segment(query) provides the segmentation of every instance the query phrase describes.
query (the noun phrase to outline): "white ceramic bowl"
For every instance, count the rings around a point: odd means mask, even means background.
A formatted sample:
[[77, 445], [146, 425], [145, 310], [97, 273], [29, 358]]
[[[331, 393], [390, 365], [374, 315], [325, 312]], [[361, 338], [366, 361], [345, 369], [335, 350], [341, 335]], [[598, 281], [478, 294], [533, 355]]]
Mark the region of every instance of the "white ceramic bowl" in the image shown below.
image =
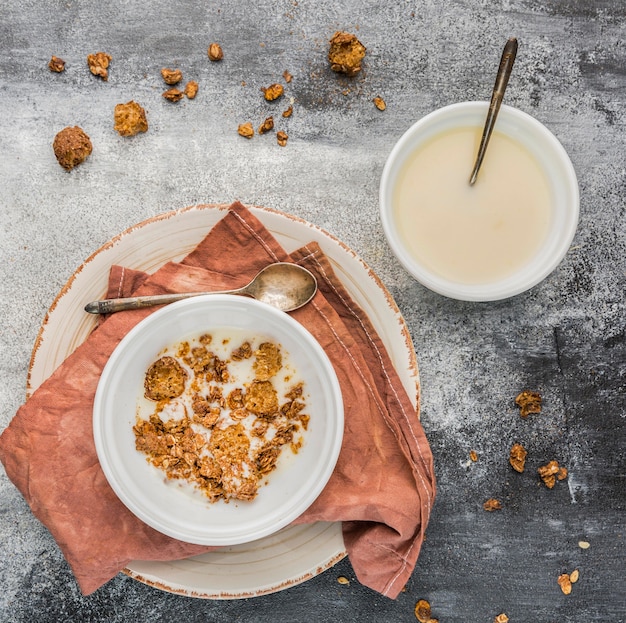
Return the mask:
[[[210, 295], [184, 300], [160, 309], [142, 321], [126, 335], [114, 351], [104, 369], [96, 393], [93, 414], [93, 433], [99, 461], [109, 483], [119, 498], [138, 518], [162, 533], [186, 542], [208, 545], [232, 545], [251, 541], [274, 533], [294, 520], [312, 504], [328, 481], [338, 458], [343, 436], [343, 405], [340, 387], [331, 362], [319, 344], [307, 330], [289, 315], [250, 298], [231, 295]], [[189, 337], [226, 328], [242, 329], [251, 336], [265, 336], [280, 344], [305, 384], [307, 412], [310, 416], [308, 430], [303, 432], [304, 442], [296, 455], [287, 446], [282, 452], [276, 469], [264, 479], [254, 500], [210, 503], [203, 494], [177, 480], [166, 482], [165, 473], [148, 463], [144, 454], [136, 450], [134, 430], [138, 401], [142, 400], [145, 371], [163, 350]]]
[[[470, 301], [490, 301], [508, 298], [527, 290], [541, 281], [555, 269], [566, 253], [576, 232], [579, 213], [579, 190], [575, 172], [567, 153], [553, 134], [537, 120], [522, 111], [503, 105], [498, 116], [495, 129], [521, 144], [534, 157], [547, 178], [550, 188], [552, 215], [545, 240], [533, 257], [515, 272], [496, 281], [478, 284], [459, 283], [442, 277], [419, 261], [407, 249], [394, 218], [393, 199], [398, 177], [408, 157], [436, 135], [458, 128], [474, 126], [482, 130], [488, 109], [487, 102], [462, 102], [436, 110], [415, 123], [398, 141], [389, 155], [382, 174], [379, 196], [382, 225], [390, 247], [403, 266], [423, 285], [436, 292], [451, 298]], [[473, 164], [468, 161], [468, 178]]]

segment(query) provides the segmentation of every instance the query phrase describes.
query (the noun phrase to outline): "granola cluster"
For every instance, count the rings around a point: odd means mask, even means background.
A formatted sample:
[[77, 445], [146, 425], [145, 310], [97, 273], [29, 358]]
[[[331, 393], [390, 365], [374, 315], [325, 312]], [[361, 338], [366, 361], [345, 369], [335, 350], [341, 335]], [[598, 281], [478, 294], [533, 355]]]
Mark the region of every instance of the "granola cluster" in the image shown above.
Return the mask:
[[565, 595], [569, 595], [572, 590], [572, 585], [578, 581], [579, 577], [579, 573], [578, 569], [574, 569], [570, 574], [566, 573], [561, 574], [557, 579], [558, 584]]
[[132, 100], [124, 104], [117, 104], [114, 109], [114, 130], [124, 137], [133, 136], [141, 132], [146, 132], [148, 129], [148, 124], [144, 107]]
[[438, 623], [438, 619], [431, 618], [431, 606], [429, 602], [424, 599], [420, 599], [416, 604], [414, 609], [414, 613], [416, 618], [419, 623]]
[[337, 31], [330, 40], [328, 59], [332, 70], [339, 73], [344, 73], [349, 76], [353, 76], [361, 70], [361, 62], [365, 56], [366, 49], [354, 34], [340, 31]]
[[94, 75], [101, 78], [105, 81], [108, 81], [108, 70], [112, 57], [107, 53], [99, 51], [98, 53], [87, 55], [87, 61], [90, 72]]
[[[252, 340], [247, 339], [225, 355], [212, 345], [214, 336], [202, 335], [197, 340], [183, 341], [150, 365], [144, 376], [144, 395], [153, 405], [154, 411], [145, 419], [138, 414], [134, 428], [136, 449], [146, 455], [149, 462], [164, 471], [167, 478], [187, 481], [203, 492], [210, 501], [237, 499], [250, 500], [255, 498], [264, 477], [275, 469], [282, 450], [287, 446], [296, 454], [302, 443], [302, 434], [308, 428], [309, 417], [305, 412], [304, 384], [293, 379], [295, 374], [278, 344], [264, 340], [254, 348]], [[225, 347], [230, 343], [230, 337], [215, 342]]]
[[53, 148], [55, 156], [60, 165], [68, 171], [80, 164], [92, 153], [92, 144], [89, 136], [77, 125], [72, 127], [67, 127], [56, 134], [53, 143]]
[[540, 394], [534, 391], [524, 390], [516, 397], [515, 402], [520, 408], [520, 416], [524, 418], [528, 417], [529, 414], [537, 414], [541, 412], [542, 399]]
[[538, 472], [541, 479], [543, 481], [547, 488], [552, 489], [557, 481], [564, 480], [568, 474], [567, 468], [559, 465], [558, 461], [552, 460], [545, 465], [538, 468]]

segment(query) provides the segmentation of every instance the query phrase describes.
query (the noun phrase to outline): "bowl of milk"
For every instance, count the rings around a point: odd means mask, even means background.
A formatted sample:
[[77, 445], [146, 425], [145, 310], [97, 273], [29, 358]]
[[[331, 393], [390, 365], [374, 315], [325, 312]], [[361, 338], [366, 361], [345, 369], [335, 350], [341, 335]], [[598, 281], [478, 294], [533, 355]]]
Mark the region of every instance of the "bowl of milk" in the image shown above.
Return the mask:
[[506, 299], [532, 288], [551, 273], [567, 253], [577, 228], [579, 213], [579, 188], [574, 168], [563, 146], [547, 128], [531, 116], [510, 106], [502, 105], [476, 182], [472, 187], [469, 182], [488, 109], [488, 102], [463, 102], [444, 107], [425, 116], [408, 129], [392, 149], [383, 170], [379, 195], [382, 226], [391, 249], [408, 272], [423, 285], [444, 296], [465, 301], [489, 301]]

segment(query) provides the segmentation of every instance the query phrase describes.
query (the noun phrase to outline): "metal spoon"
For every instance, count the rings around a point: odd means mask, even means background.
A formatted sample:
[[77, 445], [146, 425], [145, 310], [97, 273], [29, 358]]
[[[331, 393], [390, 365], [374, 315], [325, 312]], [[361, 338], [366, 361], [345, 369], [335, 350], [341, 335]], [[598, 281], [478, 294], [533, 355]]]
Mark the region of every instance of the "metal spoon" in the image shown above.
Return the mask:
[[494, 86], [487, 116], [481, 140], [474, 167], [469, 182], [471, 186], [475, 183], [480, 168], [490, 139], [511, 73], [517, 52], [518, 44], [516, 38], [510, 38], [505, 45], [502, 55]]
[[229, 294], [246, 295], [271, 305], [285, 312], [300, 308], [311, 300], [317, 291], [317, 283], [314, 275], [304, 268], [295, 264], [283, 262], [268, 265], [262, 269], [250, 283], [242, 288], [222, 291], [181, 293], [132, 297], [94, 301], [87, 304], [84, 308], [86, 312], [96, 314], [107, 314], [125, 310], [168, 304], [180, 300], [201, 295], [212, 294]]

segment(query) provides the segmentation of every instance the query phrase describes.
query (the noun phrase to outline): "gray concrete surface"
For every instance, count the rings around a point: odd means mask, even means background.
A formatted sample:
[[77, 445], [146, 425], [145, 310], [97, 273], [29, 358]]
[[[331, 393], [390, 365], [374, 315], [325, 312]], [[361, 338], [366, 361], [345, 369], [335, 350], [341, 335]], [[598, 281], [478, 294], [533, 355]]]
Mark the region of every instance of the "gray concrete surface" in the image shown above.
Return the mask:
[[[439, 494], [419, 563], [404, 593], [393, 602], [358, 585], [347, 560], [299, 587], [253, 600], [218, 602], [190, 599], [161, 592], [121, 575], [89, 597], [82, 597], [58, 548], [1, 469], [0, 473], [0, 621], [109, 621], [414, 621], [415, 601], [428, 598], [440, 622], [487, 623], [505, 611], [513, 622], [625, 622], [624, 556], [626, 372], [625, 315], [626, 240], [625, 190], [626, 10], [623, 0], [424, 0], [413, 2], [294, 0], [68, 1], [3, 0], [0, 9], [0, 377], [0, 429], [5, 427], [23, 400], [29, 356], [43, 317], [60, 288], [88, 255], [122, 230], [150, 216], [197, 203], [241, 201], [283, 210], [321, 226], [353, 248], [377, 273], [394, 296], [411, 329], [423, 383], [422, 418], [435, 455]], [[581, 222], [574, 242], [562, 265], [540, 285], [511, 300], [489, 304], [459, 303], [431, 293], [412, 280], [390, 254], [379, 223], [377, 185], [388, 152], [411, 123], [437, 107], [457, 101], [488, 98], [503, 42], [514, 34], [521, 46], [505, 102], [534, 115], [554, 132], [570, 154], [581, 183]], [[268, 108], [258, 89], [280, 79], [285, 69], [295, 76], [287, 91], [294, 104], [294, 116], [280, 124], [291, 138], [282, 150], [271, 137], [240, 138], [235, 129], [244, 120], [262, 120]], [[535, 458], [559, 460], [571, 470], [567, 484], [548, 491], [529, 479], [515, 479], [501, 459], [514, 436], [525, 443]], [[362, 73], [350, 81], [329, 71], [325, 58], [328, 38], [338, 29], [355, 32], [369, 49]], [[87, 162], [68, 174], [55, 162], [51, 146], [55, 133], [67, 125], [80, 125], [91, 137], [95, 148]], [[123, 140], [112, 129], [112, 107], [131, 98], [147, 108], [151, 130], [135, 139]], [[171, 104], [161, 98], [160, 68], [176, 66], [201, 85], [196, 100]], [[546, 407], [530, 426], [516, 417], [512, 397], [528, 386], [543, 392]], [[84, 57], [100, 49], [112, 54], [110, 80], [105, 83], [88, 74]], [[557, 575], [579, 567], [580, 579], [568, 597], [558, 589]], [[205, 51], [212, 40], [221, 42], [226, 56], [221, 64], [209, 64]], [[481, 500], [494, 495], [506, 502], [501, 515], [482, 512]], [[49, 73], [47, 63], [53, 53], [68, 62], [64, 74]], [[388, 102], [383, 114], [370, 101], [378, 94]], [[470, 448], [480, 453], [477, 463], [467, 461]], [[349, 585], [337, 584], [340, 574], [352, 579]], [[586, 551], [577, 546], [580, 539], [592, 544]]]

